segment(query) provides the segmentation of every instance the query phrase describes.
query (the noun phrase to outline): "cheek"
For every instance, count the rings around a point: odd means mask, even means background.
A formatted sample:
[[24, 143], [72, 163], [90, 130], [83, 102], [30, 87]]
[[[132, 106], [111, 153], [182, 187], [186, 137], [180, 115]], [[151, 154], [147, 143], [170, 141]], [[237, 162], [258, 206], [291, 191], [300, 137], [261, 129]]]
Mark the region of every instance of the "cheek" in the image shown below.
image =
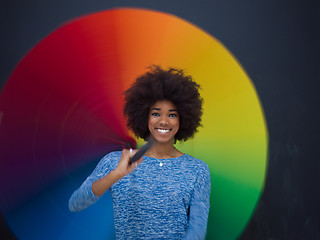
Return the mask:
[[178, 120], [180, 119], [176, 120], [175, 121], [173, 124], [175, 127], [176, 131], [178, 131], [180, 126], [180, 121]]
[[149, 119], [148, 124], [148, 128], [150, 132], [151, 129], [151, 123]]
[[148, 122], [148, 126], [149, 132], [151, 130], [153, 125], [154, 125], [154, 122], [152, 118], [149, 118]]

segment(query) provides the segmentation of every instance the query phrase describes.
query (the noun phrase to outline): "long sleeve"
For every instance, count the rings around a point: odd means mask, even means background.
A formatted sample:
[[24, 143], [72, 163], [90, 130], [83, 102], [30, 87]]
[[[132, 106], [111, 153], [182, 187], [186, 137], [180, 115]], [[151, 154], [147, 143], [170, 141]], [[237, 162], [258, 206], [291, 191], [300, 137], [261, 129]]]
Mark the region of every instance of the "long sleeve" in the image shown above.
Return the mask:
[[113, 153], [110, 153], [100, 160], [100, 161], [92, 173], [83, 183], [72, 195], [69, 200], [69, 207], [70, 211], [75, 212], [80, 211], [86, 208], [97, 201], [100, 197], [96, 196], [92, 191], [92, 183], [101, 178], [107, 174], [111, 171], [110, 162], [111, 154]]
[[201, 240], [205, 239], [207, 228], [207, 224], [209, 212], [210, 204], [210, 198], [211, 182], [210, 173], [209, 169], [207, 165], [198, 171], [198, 175], [190, 205], [189, 222], [187, 231], [184, 237], [184, 240]]

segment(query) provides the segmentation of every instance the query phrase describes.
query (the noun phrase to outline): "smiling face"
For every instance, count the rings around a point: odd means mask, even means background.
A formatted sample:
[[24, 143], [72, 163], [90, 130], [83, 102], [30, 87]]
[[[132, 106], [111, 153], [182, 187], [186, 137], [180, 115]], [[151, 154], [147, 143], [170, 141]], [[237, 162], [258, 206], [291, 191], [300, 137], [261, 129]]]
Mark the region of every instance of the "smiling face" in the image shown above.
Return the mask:
[[156, 102], [150, 109], [148, 127], [150, 132], [150, 136], [151, 136], [159, 143], [168, 143], [173, 144], [175, 134], [179, 131], [179, 117], [178, 112], [176, 108], [172, 102], [167, 100], [162, 100]]

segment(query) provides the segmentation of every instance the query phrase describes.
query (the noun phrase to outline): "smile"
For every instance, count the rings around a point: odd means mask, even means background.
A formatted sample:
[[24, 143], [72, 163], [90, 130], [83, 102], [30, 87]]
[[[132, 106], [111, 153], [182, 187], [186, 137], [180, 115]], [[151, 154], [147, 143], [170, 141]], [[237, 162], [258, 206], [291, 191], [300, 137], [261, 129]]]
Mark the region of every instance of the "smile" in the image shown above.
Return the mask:
[[157, 128], [155, 129], [161, 133], [166, 133], [170, 131], [170, 129], [161, 129]]

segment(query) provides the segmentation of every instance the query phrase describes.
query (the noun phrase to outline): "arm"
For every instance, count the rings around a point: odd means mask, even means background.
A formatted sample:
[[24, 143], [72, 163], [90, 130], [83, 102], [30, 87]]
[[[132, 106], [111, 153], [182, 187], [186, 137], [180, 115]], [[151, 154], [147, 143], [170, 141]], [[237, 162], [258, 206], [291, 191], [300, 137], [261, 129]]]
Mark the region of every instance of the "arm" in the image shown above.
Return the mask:
[[[134, 170], [138, 164], [142, 161], [142, 157], [136, 164], [129, 164], [129, 160], [131, 156], [129, 150], [125, 149], [123, 151], [117, 167], [113, 171], [111, 168], [109, 155], [105, 156], [99, 163], [93, 172], [84, 182], [79, 189], [74, 192], [71, 197], [69, 201], [69, 209], [74, 212], [82, 210], [94, 203], [116, 182]], [[134, 154], [134, 150], [132, 154]]]
[[186, 240], [201, 240], [205, 239], [207, 229], [207, 225], [210, 203], [210, 197], [211, 183], [210, 172], [208, 166], [203, 167], [198, 173], [198, 177], [197, 180], [191, 201], [190, 207], [189, 220], [188, 228], [186, 234], [183, 239]]

